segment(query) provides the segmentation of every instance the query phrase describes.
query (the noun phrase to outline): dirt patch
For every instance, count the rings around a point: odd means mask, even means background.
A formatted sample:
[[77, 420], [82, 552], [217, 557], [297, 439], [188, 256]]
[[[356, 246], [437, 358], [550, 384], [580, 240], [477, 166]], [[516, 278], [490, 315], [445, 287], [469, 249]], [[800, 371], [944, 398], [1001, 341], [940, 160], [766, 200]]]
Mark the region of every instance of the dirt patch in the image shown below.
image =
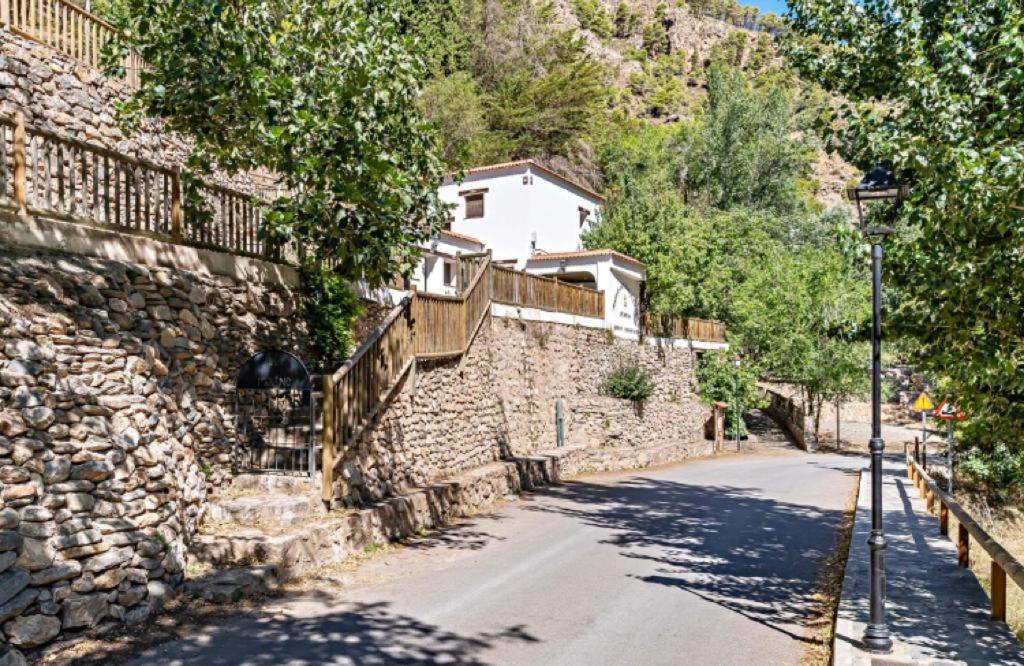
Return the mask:
[[800, 662], [801, 666], [828, 666], [832, 661], [832, 647], [839, 602], [848, 558], [855, 519], [859, 490], [859, 481], [851, 490], [844, 508], [842, 520], [835, 530], [835, 541], [829, 555], [823, 559], [814, 597], [815, 605], [814, 613], [805, 633], [806, 648]]

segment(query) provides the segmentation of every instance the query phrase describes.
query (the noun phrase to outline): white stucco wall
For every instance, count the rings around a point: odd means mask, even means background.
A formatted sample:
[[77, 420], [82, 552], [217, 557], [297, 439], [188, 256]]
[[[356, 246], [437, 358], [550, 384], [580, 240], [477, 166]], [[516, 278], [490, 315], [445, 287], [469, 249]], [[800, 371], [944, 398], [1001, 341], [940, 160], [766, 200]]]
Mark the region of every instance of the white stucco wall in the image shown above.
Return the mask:
[[[444, 279], [444, 265], [445, 261], [454, 262], [457, 254], [468, 254], [481, 252], [483, 248], [480, 244], [464, 239], [460, 239], [442, 234], [436, 240], [436, 248], [432, 243], [424, 244], [425, 253], [418, 266], [411, 277], [411, 284], [418, 290], [447, 295], [458, 295], [454, 279], [451, 285], [446, 285]], [[452, 274], [454, 277], [454, 264]]]
[[[492, 251], [495, 260], [515, 259], [517, 268], [522, 269], [534, 251], [531, 243], [535, 233], [537, 251], [562, 252], [580, 249], [582, 232], [600, 219], [601, 200], [527, 165], [468, 175], [463, 183], [447, 183], [440, 188], [440, 198], [446, 203], [454, 204], [452, 230], [478, 238]], [[467, 219], [465, 201], [460, 192], [487, 188], [484, 198], [484, 218]], [[579, 207], [592, 211], [588, 225], [581, 229], [579, 222]]]
[[610, 255], [561, 259], [545, 260], [541, 254], [532, 258], [525, 270], [530, 273], [551, 276], [557, 276], [562, 270], [564, 261], [564, 271], [568, 273], [589, 273], [596, 277], [597, 289], [604, 292], [605, 306], [605, 320], [612, 330], [627, 337], [638, 336], [640, 332], [639, 319], [640, 285], [645, 278], [645, 271], [638, 266]]

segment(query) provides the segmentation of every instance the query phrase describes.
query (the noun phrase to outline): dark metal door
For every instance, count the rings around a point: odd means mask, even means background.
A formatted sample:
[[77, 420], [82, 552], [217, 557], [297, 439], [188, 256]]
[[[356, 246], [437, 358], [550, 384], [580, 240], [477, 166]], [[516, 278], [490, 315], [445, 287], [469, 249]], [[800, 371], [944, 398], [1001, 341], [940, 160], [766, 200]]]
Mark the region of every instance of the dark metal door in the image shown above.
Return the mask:
[[236, 442], [234, 454], [235, 464], [239, 471], [248, 472], [314, 475], [316, 471], [315, 408], [311, 377], [304, 363], [292, 353], [275, 350], [258, 352], [240, 368], [236, 378]]

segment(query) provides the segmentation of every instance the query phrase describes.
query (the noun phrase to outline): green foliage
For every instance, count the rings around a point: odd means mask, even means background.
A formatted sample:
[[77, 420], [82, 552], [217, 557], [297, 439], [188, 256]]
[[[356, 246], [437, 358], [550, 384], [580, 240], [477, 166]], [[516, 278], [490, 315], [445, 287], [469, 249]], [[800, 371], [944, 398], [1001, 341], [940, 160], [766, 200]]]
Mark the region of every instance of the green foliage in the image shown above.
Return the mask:
[[760, 405], [761, 397], [757, 388], [758, 371], [755, 367], [745, 361], [737, 369], [731, 356], [725, 352], [713, 352], [703, 356], [698, 366], [698, 394], [703, 402], [710, 405], [719, 402], [726, 403], [726, 437], [746, 434], [746, 429], [742, 417], [743, 410]]
[[711, 62], [723, 64], [734, 68], [738, 68], [742, 66], [748, 42], [746, 33], [739, 31], [731, 31], [724, 39], [716, 43], [712, 48], [710, 56]]
[[[461, 49], [446, 60], [456, 64], [454, 71], [444, 71], [426, 86], [421, 103], [424, 114], [439, 128], [441, 152], [450, 165], [491, 163], [523, 158], [578, 157], [583, 139], [604, 119], [609, 98], [608, 71], [587, 52], [585, 42], [570, 29], [557, 26], [551, 5], [530, 0], [504, 0], [500, 2], [458, 0], [465, 8], [458, 21], [444, 24]], [[609, 35], [611, 28], [607, 12], [592, 0], [584, 0], [577, 8], [585, 14], [591, 10], [604, 17]]]
[[1024, 309], [1024, 260], [1024, 67], [1024, 5], [1014, 0], [899, 0], [893, 3], [849, 3], [842, 0], [793, 0], [793, 32], [785, 41], [786, 55], [802, 75], [849, 101], [822, 123], [833, 145], [862, 170], [886, 160], [911, 188], [911, 198], [893, 222], [900, 232], [886, 242], [894, 331], [915, 341], [920, 369], [946, 377], [970, 419], [962, 430], [965, 442], [990, 455], [1004, 446], [1016, 455], [1024, 449]]
[[189, 136], [194, 143], [193, 162], [205, 169], [216, 167], [229, 173], [260, 168], [278, 175], [289, 195], [279, 198], [266, 218], [264, 235], [299, 243], [323, 259], [331, 258], [341, 275], [379, 284], [398, 272], [411, 270], [418, 255], [417, 244], [431, 237], [448, 216], [435, 190], [446, 170], [435, 149], [435, 138], [416, 110], [424, 63], [410, 51], [410, 44], [390, 4], [345, 0], [331, 2], [262, 0], [245, 3], [199, 0], [118, 0], [117, 8], [109, 12], [119, 35], [106, 52], [110, 72], [119, 73], [120, 54], [135, 48], [148, 66], [141, 71], [141, 87], [120, 110], [129, 126], [147, 116], [163, 120], [167, 129]]
[[661, 54], [668, 54], [671, 50], [671, 44], [668, 29], [662, 22], [655, 20], [644, 27], [642, 35], [642, 41], [644, 49], [650, 57], [656, 57]]
[[466, 72], [456, 72], [448, 76], [434, 79], [424, 89], [419, 101], [420, 108], [425, 118], [437, 128], [440, 153], [447, 164], [460, 165], [468, 163], [470, 156], [484, 152], [485, 135], [487, 128], [485, 105], [471, 75]]
[[340, 365], [352, 352], [354, 344], [354, 326], [363, 312], [363, 306], [349, 281], [319, 265], [308, 263], [302, 269], [302, 290], [305, 320], [314, 358], [318, 360], [319, 371], [330, 372]]
[[808, 147], [803, 140], [793, 138], [793, 113], [787, 91], [778, 87], [763, 92], [754, 89], [740, 71], [714, 63], [708, 72], [708, 98], [702, 129], [685, 148], [687, 168], [686, 183], [691, 201], [705, 206], [726, 210], [740, 207], [766, 209], [783, 215], [798, 212], [803, 204], [796, 191], [796, 183], [810, 171], [810, 156]]
[[639, 365], [634, 364], [619, 367], [610, 373], [606, 379], [605, 388], [606, 393], [615, 398], [631, 400], [635, 402], [643, 402], [653, 395], [655, 386], [649, 373]]
[[998, 444], [987, 452], [971, 451], [960, 465], [960, 471], [974, 480], [983, 484], [990, 490], [1004, 496], [1019, 495], [1024, 492], [1024, 454], [1013, 451], [1006, 444]]
[[596, 0], [573, 0], [573, 7], [583, 29], [589, 30], [599, 37], [607, 39], [613, 35], [613, 26], [612, 21], [603, 5]]
[[632, 11], [625, 2], [620, 2], [616, 8], [613, 21], [615, 37], [622, 39], [627, 39], [633, 36], [639, 28], [641, 17], [637, 12]]

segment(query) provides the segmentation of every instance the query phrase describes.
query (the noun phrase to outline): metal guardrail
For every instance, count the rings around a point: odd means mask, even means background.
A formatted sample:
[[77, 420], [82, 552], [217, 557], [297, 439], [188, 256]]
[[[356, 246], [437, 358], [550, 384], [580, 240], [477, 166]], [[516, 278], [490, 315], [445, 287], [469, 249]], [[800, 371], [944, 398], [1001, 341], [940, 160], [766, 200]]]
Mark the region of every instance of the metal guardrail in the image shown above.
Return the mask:
[[975, 540], [991, 558], [990, 578], [991, 582], [991, 616], [993, 620], [1005, 621], [1007, 604], [1006, 583], [1008, 577], [1020, 588], [1024, 590], [1024, 565], [1000, 544], [958, 503], [941, 489], [907, 450], [905, 454], [908, 477], [917, 487], [922, 498], [926, 500], [928, 512], [933, 513], [937, 507], [940, 533], [949, 536], [949, 514], [955, 517], [959, 524], [957, 537], [958, 563], [961, 568], [969, 568], [971, 539]]

